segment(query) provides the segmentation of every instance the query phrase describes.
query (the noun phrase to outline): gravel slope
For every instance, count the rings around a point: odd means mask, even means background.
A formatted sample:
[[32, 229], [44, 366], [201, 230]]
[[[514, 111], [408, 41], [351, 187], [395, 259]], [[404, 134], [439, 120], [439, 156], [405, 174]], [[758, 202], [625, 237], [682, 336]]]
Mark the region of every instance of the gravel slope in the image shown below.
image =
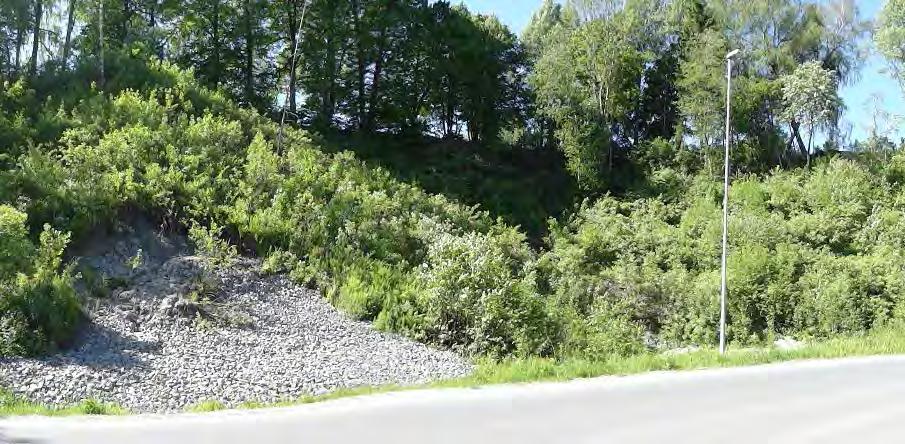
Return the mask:
[[[282, 276], [258, 277], [256, 262], [245, 260], [225, 271], [207, 275], [219, 282], [212, 307], [193, 304], [185, 295], [205, 271], [200, 258], [176, 254], [168, 258], [151, 256], [131, 278], [132, 288], [89, 305], [92, 320], [71, 350], [41, 359], [17, 359], [0, 361], [0, 384], [39, 403], [66, 404], [89, 398], [118, 403], [134, 412], [171, 412], [211, 398], [232, 406], [251, 401], [272, 402], [362, 385], [413, 384], [467, 375], [473, 366], [453, 352], [439, 351], [398, 336], [375, 331], [369, 324], [353, 321], [337, 311], [320, 294], [295, 284]], [[147, 242], [139, 241], [120, 243], [93, 264], [120, 263], [109, 258], [127, 256]], [[216, 310], [218, 317], [205, 315]], [[196, 318], [210, 319], [200, 323]]]

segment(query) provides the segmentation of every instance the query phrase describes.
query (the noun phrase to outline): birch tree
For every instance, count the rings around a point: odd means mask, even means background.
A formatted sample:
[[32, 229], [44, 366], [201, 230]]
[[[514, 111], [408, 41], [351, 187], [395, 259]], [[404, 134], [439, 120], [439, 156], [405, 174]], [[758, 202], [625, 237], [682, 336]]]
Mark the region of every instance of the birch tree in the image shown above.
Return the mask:
[[813, 149], [813, 138], [816, 131], [822, 127], [828, 127], [833, 121], [833, 117], [840, 103], [835, 75], [832, 71], [824, 69], [818, 61], [810, 61], [800, 66], [791, 74], [785, 76], [781, 78], [784, 108], [784, 115], [788, 121], [798, 122], [805, 130], [808, 136], [806, 152], [806, 164], [809, 168]]

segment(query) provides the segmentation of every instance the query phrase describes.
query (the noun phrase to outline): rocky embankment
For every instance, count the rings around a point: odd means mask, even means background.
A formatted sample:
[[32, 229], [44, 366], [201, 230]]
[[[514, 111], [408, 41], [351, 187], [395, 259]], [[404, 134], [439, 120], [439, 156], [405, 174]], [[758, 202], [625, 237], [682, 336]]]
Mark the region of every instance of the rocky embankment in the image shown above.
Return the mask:
[[135, 412], [173, 412], [206, 400], [218, 400], [231, 407], [247, 402], [274, 402], [361, 385], [414, 384], [466, 375], [473, 369], [470, 363], [452, 352], [436, 350], [401, 337], [374, 330], [369, 324], [353, 321], [332, 307], [322, 296], [279, 275], [262, 277], [256, 260], [240, 259], [228, 267], [215, 270], [201, 258], [191, 255], [182, 238], [156, 236], [151, 230], [135, 230], [98, 244], [78, 258], [84, 276], [91, 273], [106, 286], [120, 285], [102, 296], [86, 299], [89, 321], [71, 349], [39, 359], [16, 359], [0, 361], [0, 384], [32, 400], [50, 404], [68, 404], [88, 398], [117, 403]]

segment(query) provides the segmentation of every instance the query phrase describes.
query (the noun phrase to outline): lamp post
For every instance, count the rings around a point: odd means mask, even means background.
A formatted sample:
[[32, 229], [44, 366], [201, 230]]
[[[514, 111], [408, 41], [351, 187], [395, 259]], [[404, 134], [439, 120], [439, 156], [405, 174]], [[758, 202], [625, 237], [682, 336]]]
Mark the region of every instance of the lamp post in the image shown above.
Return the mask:
[[728, 221], [729, 213], [728, 206], [729, 186], [730, 162], [729, 158], [730, 152], [730, 114], [732, 69], [733, 59], [739, 52], [738, 48], [726, 54], [727, 68], [726, 118], [725, 139], [724, 168], [723, 220], [722, 245], [721, 272], [720, 324], [719, 337], [719, 354], [724, 355], [726, 347], [727, 290], [727, 265], [728, 243]]

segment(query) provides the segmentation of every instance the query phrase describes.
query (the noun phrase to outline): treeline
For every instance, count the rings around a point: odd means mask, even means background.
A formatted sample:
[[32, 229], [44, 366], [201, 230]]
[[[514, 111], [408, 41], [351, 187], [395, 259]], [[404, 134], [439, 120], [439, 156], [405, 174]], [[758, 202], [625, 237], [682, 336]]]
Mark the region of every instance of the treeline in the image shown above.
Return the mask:
[[[783, 0], [763, 0], [740, 2], [710, 1], [570, 1], [564, 8], [548, 0], [526, 32], [525, 40], [539, 55], [532, 78], [541, 115], [552, 121], [555, 134], [569, 160], [569, 169], [587, 189], [605, 188], [621, 158], [628, 157], [693, 168], [713, 168], [723, 136], [726, 65], [724, 57], [731, 49], [742, 49], [736, 64], [733, 121], [734, 163], [743, 171], [765, 171], [775, 166], [789, 167], [803, 163], [814, 151], [813, 132], [824, 129], [824, 150], [840, 149], [846, 142], [839, 126], [842, 107], [837, 88], [852, 80], [862, 58], [862, 38], [869, 27], [859, 19], [855, 1], [806, 2]], [[801, 69], [808, 62], [815, 64], [823, 83], [806, 81], [800, 90], [788, 90], [788, 86], [808, 74]]]
[[[335, 130], [396, 135], [427, 135], [474, 141], [466, 148], [450, 142], [437, 156], [400, 154], [400, 149], [357, 149], [395, 170], [415, 171], [413, 179], [433, 191], [448, 192], [444, 185], [475, 171], [498, 170], [523, 173], [531, 182], [543, 163], [543, 182], [562, 189], [578, 184], [581, 193], [547, 193], [549, 202], [510, 206], [494, 204], [495, 213], [538, 234], [546, 220], [572, 205], [572, 197], [591, 197], [610, 192], [625, 196], [644, 188], [651, 171], [664, 166], [687, 172], [717, 173], [723, 136], [724, 53], [740, 47], [733, 113], [734, 165], [739, 172], [762, 172], [808, 164], [812, 156], [841, 149], [881, 153], [886, 159], [897, 147], [889, 137], [895, 128], [875, 123], [868, 141], [848, 141], [837, 90], [854, 79], [864, 54], [871, 24], [861, 20], [854, 0], [809, 1], [771, 0], [736, 2], [697, 0], [574, 0], [543, 3], [520, 39], [493, 17], [474, 14], [448, 2], [405, 0], [298, 0], [273, 2], [245, 0], [9, 0], [0, 5], [0, 80], [26, 80], [39, 96], [66, 93], [56, 87], [66, 75], [94, 82], [100, 90], [117, 91], [108, 81], [132, 65], [162, 59], [193, 70], [198, 81], [274, 118], [327, 132]], [[452, 190], [470, 204], [512, 200], [511, 185], [490, 179], [477, 185], [471, 179]], [[899, 1], [890, 1], [876, 33], [880, 49], [894, 63], [901, 52]], [[499, 144], [522, 149], [520, 155], [481, 155]], [[9, 151], [20, 152], [23, 145], [12, 139]], [[0, 116], [15, 127], [15, 115]], [[527, 209], [534, 217], [517, 217]]]
[[516, 120], [523, 94], [526, 59], [516, 36], [493, 16], [471, 14], [465, 7], [424, 0], [289, 0], [274, 2], [258, 0], [15, 0], [4, 3], [0, 25], [0, 73], [6, 80], [35, 75], [39, 66], [45, 73], [68, 68], [78, 62], [96, 65], [96, 81], [104, 83], [104, 70], [112, 63], [108, 53], [117, 52], [141, 59], [165, 59], [194, 70], [196, 77], [206, 86], [223, 89], [238, 102], [266, 112], [285, 106], [290, 120], [323, 128], [422, 133], [430, 130], [440, 136], [466, 135], [474, 141], [495, 140], [501, 128]]
[[[694, 171], [712, 169], [723, 136], [724, 55], [734, 47], [743, 50], [737, 65], [733, 133], [736, 163], [741, 171], [759, 172], [808, 164], [812, 155], [852, 146], [843, 125], [838, 90], [855, 79], [871, 24], [862, 20], [854, 0], [819, 1], [763, 0], [736, 2], [697, 0], [545, 0], [520, 39], [495, 17], [471, 13], [465, 7], [424, 0], [189, 0], [13, 0], [4, 2], [0, 24], [0, 76], [8, 80], [68, 70], [79, 64], [91, 66], [95, 80], [102, 88], [115, 53], [142, 60], [167, 60], [192, 70], [205, 86], [226, 91], [235, 100], [281, 119], [316, 129], [429, 135], [528, 148], [558, 149], [565, 155], [568, 172], [585, 192], [620, 191], [631, 185], [649, 164], [670, 164]], [[876, 126], [870, 140], [856, 146], [870, 151], [891, 146], [887, 131]]]

